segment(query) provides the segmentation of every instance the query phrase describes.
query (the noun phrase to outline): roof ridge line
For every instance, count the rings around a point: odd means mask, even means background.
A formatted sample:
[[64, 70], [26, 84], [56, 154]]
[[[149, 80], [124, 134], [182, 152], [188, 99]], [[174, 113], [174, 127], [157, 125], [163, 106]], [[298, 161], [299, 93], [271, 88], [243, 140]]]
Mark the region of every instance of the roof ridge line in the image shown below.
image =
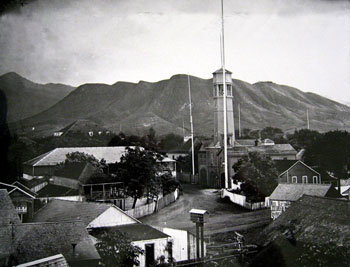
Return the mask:
[[48, 224], [53, 224], [70, 223], [75, 223], [79, 222], [84, 223], [82, 222], [84, 221], [76, 219], [78, 220], [66, 220], [51, 222], [32, 222], [16, 224], [14, 225], [19, 226], [33, 225]]
[[48, 152], [47, 154], [34, 164], [32, 165], [35, 166], [45, 158], [55, 151], [57, 148], [54, 148], [54, 149]]

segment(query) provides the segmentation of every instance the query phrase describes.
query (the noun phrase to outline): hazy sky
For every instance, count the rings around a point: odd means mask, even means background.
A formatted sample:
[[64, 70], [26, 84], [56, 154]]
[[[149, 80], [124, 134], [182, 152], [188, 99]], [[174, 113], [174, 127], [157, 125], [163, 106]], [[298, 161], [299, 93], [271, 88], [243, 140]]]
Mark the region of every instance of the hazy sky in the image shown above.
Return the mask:
[[[59, 0], [36, 0], [14, 12], [0, 16], [0, 74], [14, 71], [31, 80], [42, 83], [55, 82], [77, 85], [89, 82], [114, 83], [121, 80], [137, 82], [141, 80], [156, 81], [170, 78], [173, 74], [186, 73], [204, 78], [211, 78], [211, 73], [220, 67], [220, 0]], [[296, 87], [304, 91], [311, 91], [339, 101], [350, 101], [350, 1], [266, 0], [225, 0], [225, 29], [226, 67], [233, 72], [233, 77], [252, 83], [267, 80]]]

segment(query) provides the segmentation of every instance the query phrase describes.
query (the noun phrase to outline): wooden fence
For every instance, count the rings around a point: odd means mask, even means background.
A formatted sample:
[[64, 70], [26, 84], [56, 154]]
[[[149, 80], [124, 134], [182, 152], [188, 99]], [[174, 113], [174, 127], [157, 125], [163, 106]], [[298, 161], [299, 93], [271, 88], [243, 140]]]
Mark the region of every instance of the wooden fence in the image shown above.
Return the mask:
[[238, 205], [248, 209], [251, 210], [255, 210], [267, 208], [269, 207], [268, 202], [269, 204], [269, 201], [257, 202], [252, 202], [247, 200], [245, 196], [238, 194], [232, 193], [226, 190], [227, 189], [222, 189], [221, 192], [221, 198], [229, 197], [230, 201]]
[[179, 191], [177, 188], [175, 191], [162, 197], [156, 202], [154, 202], [137, 207], [134, 209], [132, 209], [125, 211], [127, 214], [135, 218], [139, 218], [152, 214], [157, 211], [172, 203], [176, 201], [179, 195]]

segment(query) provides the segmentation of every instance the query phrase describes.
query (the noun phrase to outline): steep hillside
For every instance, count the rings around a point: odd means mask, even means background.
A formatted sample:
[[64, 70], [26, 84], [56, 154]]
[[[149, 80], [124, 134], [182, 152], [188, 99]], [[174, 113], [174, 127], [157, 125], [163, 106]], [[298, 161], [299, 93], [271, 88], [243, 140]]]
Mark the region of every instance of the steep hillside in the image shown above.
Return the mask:
[[0, 76], [0, 89], [6, 97], [8, 110], [7, 115], [7, 122], [17, 121], [25, 118], [30, 117], [47, 109], [62, 99], [75, 89], [73, 87], [61, 84], [55, 84], [51, 83], [43, 85], [44, 84], [37, 84], [30, 81], [13, 72], [11, 72]]
[[[47, 110], [35, 116], [20, 122], [21, 127], [30, 129], [35, 126], [37, 131], [47, 134], [51, 131], [64, 127], [76, 120], [87, 119], [95, 122], [115, 132], [123, 131], [129, 133], [143, 134], [149, 127], [153, 127], [159, 134], [173, 132], [181, 134], [183, 125], [189, 130], [189, 113], [187, 75], [175, 75], [169, 79], [153, 83], [142, 81], [138, 83], [118, 82], [112, 85], [100, 84], [86, 84], [79, 86], [76, 90]], [[241, 107], [241, 128], [259, 129], [268, 126], [277, 127], [287, 130], [306, 127], [306, 112], [309, 111], [310, 127], [320, 131], [325, 131], [333, 129], [350, 129], [350, 107], [312, 93], [305, 93], [295, 88], [268, 82], [260, 82], [251, 84], [238, 80], [234, 80], [235, 123], [238, 124], [238, 102]], [[213, 134], [214, 110], [215, 106], [212, 96], [212, 79], [202, 79], [191, 76], [191, 83], [194, 127], [196, 134], [209, 136]]]

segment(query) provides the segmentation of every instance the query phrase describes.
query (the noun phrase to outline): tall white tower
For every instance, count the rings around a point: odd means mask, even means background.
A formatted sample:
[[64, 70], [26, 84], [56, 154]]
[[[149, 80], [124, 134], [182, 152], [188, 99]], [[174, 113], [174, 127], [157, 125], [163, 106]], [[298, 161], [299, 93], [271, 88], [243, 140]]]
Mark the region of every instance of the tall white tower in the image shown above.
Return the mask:
[[[214, 117], [215, 119], [215, 134], [214, 139], [215, 143], [219, 142], [222, 147], [224, 143], [224, 90], [223, 69], [221, 68], [213, 73], [213, 94], [216, 108]], [[234, 119], [233, 106], [232, 76], [232, 72], [225, 70], [225, 80], [226, 92], [227, 114], [227, 146], [233, 146], [235, 139]]]

